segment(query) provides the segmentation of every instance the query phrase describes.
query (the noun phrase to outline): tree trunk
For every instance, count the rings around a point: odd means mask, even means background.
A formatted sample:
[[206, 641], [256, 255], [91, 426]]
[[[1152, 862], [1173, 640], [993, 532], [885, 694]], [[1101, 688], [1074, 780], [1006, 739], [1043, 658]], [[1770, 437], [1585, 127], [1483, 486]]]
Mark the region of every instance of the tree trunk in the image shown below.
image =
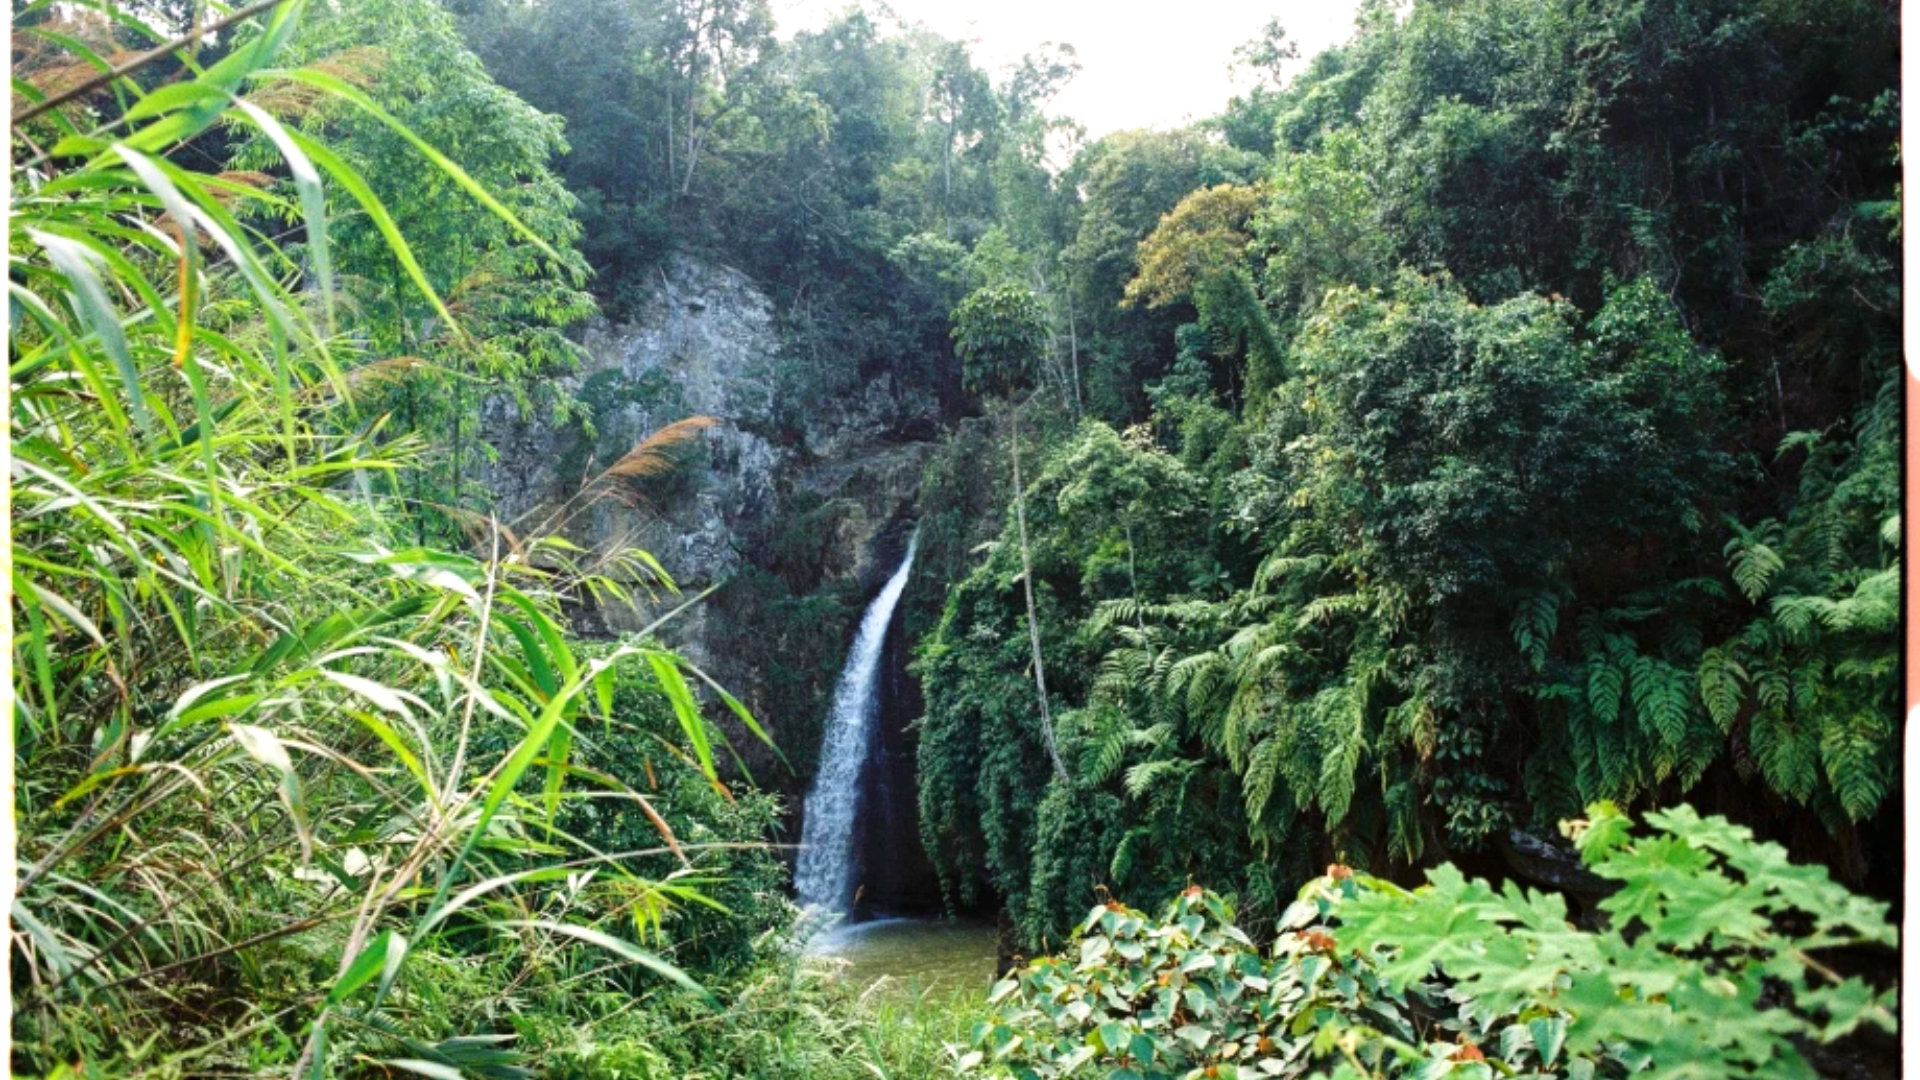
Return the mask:
[[942, 210], [944, 235], [947, 240], [952, 240], [951, 206], [952, 184], [952, 147], [957, 121], [957, 106], [954, 106], [955, 112], [951, 114], [948, 120], [943, 148], [943, 199]]
[[1069, 331], [1069, 345], [1075, 413], [1076, 421], [1083, 417], [1083, 405], [1077, 343], [1077, 329], [1073, 296], [1074, 281], [1070, 273], [1064, 291], [1067, 304]]
[[1030, 550], [1024, 512], [1024, 490], [1021, 477], [1018, 430], [1018, 408], [1009, 400], [1009, 415], [1011, 434], [1011, 450], [1017, 529], [1020, 547], [1023, 584], [1032, 652], [1032, 661], [1044, 740], [1056, 777], [1063, 783], [1070, 783], [1070, 778], [1059, 753], [1053, 725], [1051, 720], [1033, 589]]

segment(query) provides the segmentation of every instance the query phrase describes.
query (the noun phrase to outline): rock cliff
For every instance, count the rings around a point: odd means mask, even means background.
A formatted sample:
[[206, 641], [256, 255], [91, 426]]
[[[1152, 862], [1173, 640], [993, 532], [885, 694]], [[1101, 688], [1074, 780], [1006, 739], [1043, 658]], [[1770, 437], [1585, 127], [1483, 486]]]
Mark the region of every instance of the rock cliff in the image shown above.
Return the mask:
[[[626, 321], [591, 323], [581, 338], [589, 358], [567, 381], [571, 395], [591, 411], [586, 423], [519, 417], [503, 402], [488, 411], [488, 438], [499, 453], [489, 475], [501, 518], [533, 532], [557, 533], [595, 553], [632, 545], [653, 552], [687, 593], [720, 583], [719, 592], [669, 625], [664, 637], [743, 698], [773, 732], [794, 770], [789, 772], [749, 738], [734, 740], [762, 784], [796, 795], [811, 774], [821, 716], [859, 611], [901, 555], [928, 442], [939, 426], [933, 405], [899, 394], [885, 375], [836, 400], [799, 403], [782, 387], [796, 384], [772, 301], [742, 272], [681, 255], [660, 266], [654, 286]], [[692, 415], [719, 419], [689, 444], [671, 473], [582, 499], [582, 484], [662, 427]], [[609, 633], [638, 628], [660, 612], [606, 611], [587, 613], [578, 629]]]
[[[752, 561], [787, 500], [804, 491], [840, 505], [824, 557], [829, 577], [874, 575], [872, 542], [887, 524], [910, 512], [926, 444], [903, 435], [905, 429], [929, 430], [931, 405], [901, 402], [885, 376], [796, 426], [783, 422], [785, 404], [778, 395], [782, 349], [772, 303], [754, 283], [733, 268], [678, 255], [659, 269], [656, 286], [626, 322], [592, 322], [582, 336], [589, 360], [566, 380], [574, 397], [592, 411], [586, 425], [515, 417], [500, 403], [489, 414], [489, 437], [499, 454], [489, 477], [502, 520], [559, 526], [558, 532], [594, 551], [625, 543], [645, 548], [661, 560], [685, 588], [723, 581]], [[722, 422], [701, 434], [699, 446], [671, 476], [630, 487], [629, 498], [575, 499], [583, 483], [666, 424], [691, 416], [710, 416]], [[607, 613], [611, 629], [633, 626], [633, 615]]]

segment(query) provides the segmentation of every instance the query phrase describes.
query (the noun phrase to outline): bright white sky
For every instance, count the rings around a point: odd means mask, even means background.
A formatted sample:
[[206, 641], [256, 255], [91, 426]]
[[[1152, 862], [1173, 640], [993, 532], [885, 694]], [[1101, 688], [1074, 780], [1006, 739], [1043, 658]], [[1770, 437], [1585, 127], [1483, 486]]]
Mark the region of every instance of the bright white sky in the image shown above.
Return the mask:
[[[969, 42], [977, 63], [996, 76], [1042, 42], [1066, 42], [1075, 46], [1083, 70], [1047, 111], [1084, 122], [1091, 138], [1133, 127], [1174, 127], [1218, 112], [1237, 90], [1228, 69], [1236, 46], [1257, 36], [1269, 18], [1277, 16], [1302, 54], [1290, 67], [1294, 71], [1315, 53], [1349, 38], [1359, 0], [1001, 0], [890, 0], [890, 8], [904, 23], [922, 23], [945, 36]], [[847, 0], [770, 0], [782, 36], [824, 25], [831, 14], [849, 7]]]

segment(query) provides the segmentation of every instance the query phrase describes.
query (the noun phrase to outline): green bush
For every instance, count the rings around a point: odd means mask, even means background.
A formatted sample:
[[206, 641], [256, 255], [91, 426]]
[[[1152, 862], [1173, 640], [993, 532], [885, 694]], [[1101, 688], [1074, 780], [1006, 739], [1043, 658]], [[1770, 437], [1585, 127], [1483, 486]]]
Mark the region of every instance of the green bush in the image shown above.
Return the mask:
[[1826, 951], [1897, 944], [1884, 905], [1853, 896], [1821, 868], [1791, 865], [1778, 845], [1756, 842], [1749, 830], [1684, 808], [1648, 814], [1652, 835], [1635, 835], [1614, 807], [1597, 803], [1588, 819], [1567, 824], [1593, 874], [1619, 884], [1599, 905], [1607, 926], [1592, 932], [1570, 923], [1564, 897], [1471, 881], [1449, 864], [1431, 872], [1429, 884], [1410, 891], [1337, 865], [1308, 885], [1282, 918], [1280, 938], [1263, 951], [1235, 926], [1230, 902], [1191, 886], [1156, 920], [1116, 902], [1094, 908], [1078, 931], [1074, 953], [1037, 962], [998, 984], [988, 1000], [996, 1011], [976, 1025], [960, 1071], [1029, 1078], [1103, 1074], [1112, 1078], [1350, 1076], [1489, 1079], [1493, 1076], [1812, 1077], [1805, 1046], [1833, 1042], [1867, 1026], [1893, 1032], [1893, 993], [1833, 970]]

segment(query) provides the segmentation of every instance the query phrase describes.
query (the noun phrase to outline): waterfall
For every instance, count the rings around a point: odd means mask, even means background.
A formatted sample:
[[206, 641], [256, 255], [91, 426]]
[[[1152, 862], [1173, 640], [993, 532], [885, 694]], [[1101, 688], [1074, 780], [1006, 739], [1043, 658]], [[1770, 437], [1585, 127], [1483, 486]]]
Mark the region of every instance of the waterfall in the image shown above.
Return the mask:
[[861, 804], [860, 780], [872, 740], [872, 728], [878, 713], [878, 673], [888, 626], [909, 574], [917, 545], [917, 530], [901, 563], [865, 613], [835, 690], [824, 732], [819, 768], [803, 808], [802, 844], [795, 878], [801, 907], [823, 914], [843, 914], [850, 909], [854, 885], [853, 846], [854, 823]]

